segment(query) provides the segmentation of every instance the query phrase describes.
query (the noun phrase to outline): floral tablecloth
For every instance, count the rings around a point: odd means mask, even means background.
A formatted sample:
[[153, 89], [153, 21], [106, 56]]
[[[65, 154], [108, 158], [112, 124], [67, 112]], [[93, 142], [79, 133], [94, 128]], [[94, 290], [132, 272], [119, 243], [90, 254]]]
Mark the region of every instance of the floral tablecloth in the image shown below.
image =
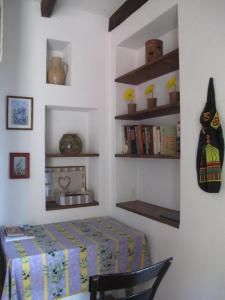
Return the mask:
[[108, 273], [123, 272], [135, 270], [143, 267], [149, 264], [149, 253], [145, 236], [142, 232], [129, 227], [110, 217], [102, 217], [75, 221], [49, 224], [31, 227], [32, 234], [36, 237], [33, 239], [10, 242], [2, 242], [3, 251], [5, 256], [6, 266], [6, 274], [3, 293], [2, 300], [10, 299], [17, 300], [23, 299], [32, 300], [58, 299], [78, 293], [88, 291], [88, 279], [89, 275]]

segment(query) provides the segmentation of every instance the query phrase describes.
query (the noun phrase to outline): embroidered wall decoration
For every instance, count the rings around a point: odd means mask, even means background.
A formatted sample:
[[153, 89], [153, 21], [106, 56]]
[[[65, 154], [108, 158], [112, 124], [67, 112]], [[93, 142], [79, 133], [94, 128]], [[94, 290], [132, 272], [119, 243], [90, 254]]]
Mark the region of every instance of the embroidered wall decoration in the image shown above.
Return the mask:
[[223, 135], [218, 112], [216, 111], [215, 96], [213, 78], [210, 78], [208, 88], [207, 103], [206, 101], [205, 107], [200, 117], [200, 121], [202, 128], [200, 133], [197, 154], [197, 174], [199, 187], [206, 192], [211, 193], [217, 193], [220, 191], [221, 183], [221, 174], [224, 156], [224, 142]]

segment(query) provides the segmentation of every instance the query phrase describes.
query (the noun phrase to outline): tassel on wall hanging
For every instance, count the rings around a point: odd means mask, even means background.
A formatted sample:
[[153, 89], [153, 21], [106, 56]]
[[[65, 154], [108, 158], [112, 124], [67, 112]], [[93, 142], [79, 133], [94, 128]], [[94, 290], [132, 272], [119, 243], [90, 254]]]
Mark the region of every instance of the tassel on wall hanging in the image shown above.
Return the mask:
[[220, 191], [221, 183], [221, 174], [224, 156], [224, 143], [221, 125], [219, 119], [219, 115], [216, 109], [215, 99], [215, 95], [213, 82], [213, 78], [210, 78], [208, 88], [207, 103], [206, 101], [205, 107], [200, 117], [200, 121], [202, 128], [200, 133], [197, 154], [197, 169], [198, 183], [200, 188], [206, 192], [211, 193], [217, 193]]

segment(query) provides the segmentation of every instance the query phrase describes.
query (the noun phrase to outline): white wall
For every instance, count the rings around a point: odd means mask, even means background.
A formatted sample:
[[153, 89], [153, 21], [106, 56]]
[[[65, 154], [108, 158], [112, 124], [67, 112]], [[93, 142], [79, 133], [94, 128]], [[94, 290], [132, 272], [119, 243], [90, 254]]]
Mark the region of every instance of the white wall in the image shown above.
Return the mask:
[[[0, 66], [0, 133], [1, 139], [0, 150], [1, 184], [0, 193], [0, 223], [38, 223], [79, 218], [95, 215], [106, 214], [108, 200], [105, 195], [109, 193], [111, 212], [117, 218], [146, 232], [149, 239], [153, 262], [168, 256], [174, 256], [174, 262], [161, 285], [156, 299], [165, 300], [225, 300], [224, 280], [225, 276], [224, 258], [225, 248], [224, 238], [225, 226], [225, 195], [224, 184], [219, 195], [206, 194], [198, 188], [196, 180], [195, 161], [197, 143], [200, 126], [199, 116], [205, 102], [208, 79], [212, 75], [215, 79], [216, 95], [224, 130], [225, 94], [224, 86], [225, 52], [224, 30], [225, 24], [224, 12], [225, 8], [225, 0], [202, 0], [194, 1], [178, 0], [179, 14], [180, 76], [182, 134], [181, 181], [181, 225], [179, 230], [125, 211], [115, 207], [115, 180], [112, 166], [114, 159], [110, 160], [110, 169], [108, 170], [109, 155], [113, 158], [114, 152], [113, 145], [108, 146], [107, 123], [108, 119], [107, 84], [108, 39], [106, 19], [62, 7], [50, 20], [40, 18], [40, 11], [38, 1], [22, 0], [6, 0], [5, 5], [5, 12], [3, 61]], [[84, 107], [98, 107], [102, 117], [95, 122], [99, 129], [100, 151], [99, 167], [101, 174], [99, 188], [101, 205], [99, 209], [83, 209], [46, 213], [44, 195], [44, 112], [45, 104], [52, 105]], [[69, 40], [72, 44], [73, 75], [71, 87], [51, 87], [45, 85], [45, 62], [46, 38]], [[151, 0], [130, 18], [111, 33], [112, 47], [110, 51], [112, 60], [111, 74], [115, 74], [115, 46], [175, 4], [177, 0]], [[15, 132], [5, 130], [5, 98], [7, 94], [34, 96], [34, 130], [30, 132]], [[8, 154], [15, 151], [31, 151], [31, 180], [8, 180]], [[110, 102], [110, 141], [114, 130], [114, 116], [116, 112], [114, 102], [116, 97], [113, 84]], [[110, 175], [111, 186], [108, 186], [107, 174]]]
[[[6, 0], [4, 6], [4, 51], [3, 61], [0, 66], [0, 112], [1, 116], [0, 129], [0, 135], [2, 140], [0, 148], [1, 153], [0, 160], [1, 172], [0, 205], [0, 224], [20, 224], [29, 223], [33, 224], [89, 217], [96, 215], [107, 215], [108, 200], [106, 196], [108, 189], [108, 116], [108, 47], [107, 19], [103, 17], [76, 10], [71, 4], [66, 4], [57, 9], [51, 18], [41, 18], [39, 1], [21, 0]], [[85, 147], [100, 153], [100, 157], [95, 159], [87, 166], [95, 168], [94, 173], [100, 175], [95, 177], [95, 184], [90, 184], [95, 186], [97, 198], [100, 203], [98, 209], [88, 208], [72, 209], [60, 211], [45, 212], [45, 203], [44, 173], [45, 161], [45, 105], [61, 106], [66, 108], [95, 109], [102, 118], [90, 117], [84, 126], [88, 127], [90, 122], [95, 125], [85, 134], [84, 139], [91, 135], [89, 145], [87, 139], [84, 143]], [[47, 38], [71, 42], [71, 54], [72, 58], [71, 73], [71, 86], [46, 85], [46, 58]], [[34, 97], [34, 129], [30, 131], [10, 131], [5, 129], [5, 95], [29, 96]], [[8, 162], [9, 152], [31, 152], [31, 178], [23, 180], [8, 180]], [[82, 159], [71, 163], [82, 164]], [[89, 178], [93, 177], [93, 171], [89, 171]], [[90, 120], [96, 118], [94, 123]]]
[[[197, 184], [195, 164], [198, 138], [200, 129], [199, 116], [205, 104], [208, 80], [212, 75], [215, 79], [215, 84], [217, 103], [225, 133], [224, 119], [225, 105], [224, 75], [225, 65], [224, 55], [225, 51], [225, 42], [223, 38], [225, 23], [224, 13], [225, 9], [225, 2], [221, 0], [200, 0], [196, 1], [178, 0], [179, 24], [180, 72], [181, 110], [181, 188], [180, 202], [181, 208], [181, 222], [179, 230], [142, 217], [115, 207], [116, 196], [114, 192], [116, 184], [115, 177], [114, 158], [111, 159], [111, 165], [110, 174], [112, 183], [111, 196], [111, 207], [113, 215], [117, 218], [146, 232], [149, 240], [153, 262], [172, 255], [175, 261], [162, 283], [156, 298], [160, 300], [220, 300], [225, 299], [224, 279], [225, 275], [225, 261], [224, 257], [225, 249], [224, 235], [225, 229], [225, 197], [224, 183], [221, 191], [218, 195], [208, 194], [199, 189]], [[112, 53], [112, 81], [116, 70], [114, 66], [116, 59], [116, 46], [173, 6], [178, 1], [168, 0], [151, 0], [119, 27], [111, 33]], [[114, 83], [111, 92], [112, 97], [111, 104], [112, 115], [117, 112], [112, 100], [116, 96]], [[111, 140], [115, 140], [115, 121], [111, 117]]]

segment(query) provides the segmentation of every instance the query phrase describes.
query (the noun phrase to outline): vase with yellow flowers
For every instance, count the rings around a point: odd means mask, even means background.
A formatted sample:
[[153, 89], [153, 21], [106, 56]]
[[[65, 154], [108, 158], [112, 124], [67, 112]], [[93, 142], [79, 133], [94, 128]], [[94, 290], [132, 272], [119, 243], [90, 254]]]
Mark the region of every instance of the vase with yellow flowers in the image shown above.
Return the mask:
[[130, 88], [129, 88], [124, 92], [123, 96], [124, 100], [128, 102], [128, 114], [136, 112], [136, 103], [133, 102], [135, 98], [135, 96], [134, 89]]
[[150, 109], [155, 108], [157, 103], [157, 99], [158, 98], [154, 97], [154, 86], [153, 84], [149, 84], [145, 89], [144, 94], [146, 96], [150, 95], [150, 97], [147, 97], [147, 108]]
[[167, 87], [169, 92], [169, 100], [171, 105], [174, 105], [179, 103], [180, 99], [180, 94], [178, 90], [177, 92], [177, 87], [176, 76], [172, 76], [168, 81], [167, 83]]

